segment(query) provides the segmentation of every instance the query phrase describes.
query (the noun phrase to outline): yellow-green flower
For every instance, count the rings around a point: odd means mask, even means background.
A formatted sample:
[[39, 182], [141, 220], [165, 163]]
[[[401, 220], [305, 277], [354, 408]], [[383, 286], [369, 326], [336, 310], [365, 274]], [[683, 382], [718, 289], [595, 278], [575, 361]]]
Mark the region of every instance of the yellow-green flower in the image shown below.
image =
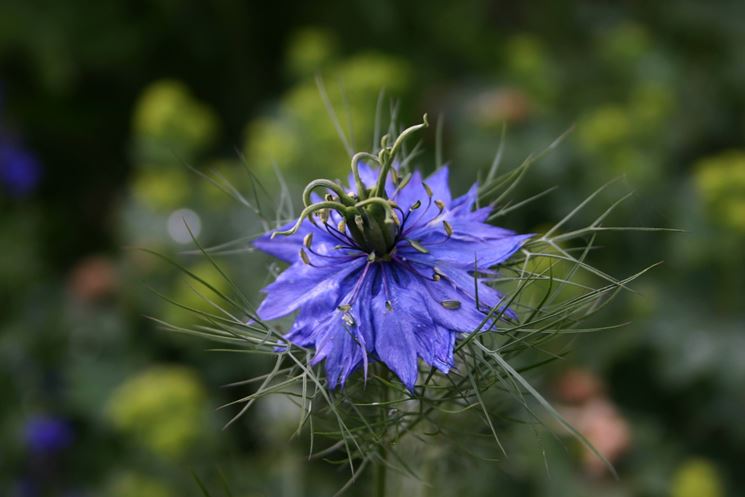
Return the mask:
[[181, 207], [187, 200], [189, 193], [189, 172], [186, 168], [178, 167], [156, 169], [146, 168], [137, 171], [132, 186], [132, 194], [136, 200], [154, 211], [165, 211]]
[[579, 121], [577, 132], [580, 145], [589, 152], [600, 154], [609, 148], [626, 144], [630, 139], [632, 132], [632, 123], [625, 109], [617, 105], [608, 105], [598, 108], [585, 116]]
[[161, 80], [153, 83], [144, 90], [136, 105], [133, 121], [133, 125], [138, 153], [147, 159], [174, 162], [192, 154], [200, 151], [212, 144], [217, 132], [217, 119], [213, 111], [207, 106], [193, 97], [189, 90], [183, 83], [173, 80]]
[[716, 468], [709, 461], [702, 459], [691, 459], [683, 464], [677, 471], [673, 479], [671, 493], [671, 497], [722, 497], [724, 494], [723, 486]]
[[698, 191], [701, 196], [710, 217], [716, 223], [735, 230], [741, 233], [745, 232], [745, 151], [728, 151], [715, 156], [700, 160], [694, 167], [695, 172], [694, 180]]
[[[169, 294], [175, 302], [190, 309], [215, 314], [220, 312], [209, 302], [221, 303], [221, 299], [208, 287], [184, 273], [179, 276], [174, 288]], [[229, 284], [211, 262], [205, 260], [189, 268], [196, 275], [215, 289], [226, 294], [229, 293]], [[179, 326], [190, 326], [200, 318], [194, 312], [175, 305], [169, 305], [166, 309], [166, 321]]]
[[[247, 125], [245, 150], [248, 162], [251, 167], [268, 171], [275, 165], [283, 169], [293, 170], [304, 179], [320, 175], [335, 177], [347, 174], [349, 156], [325, 107], [314, 77], [308, 77], [291, 89], [282, 99], [275, 115], [261, 117]], [[361, 54], [329, 65], [323, 76], [328, 96], [351, 148], [357, 151], [369, 148], [373, 139], [375, 108], [379, 93], [384, 88], [388, 97], [394, 97], [409, 88], [410, 70], [407, 64], [399, 59], [378, 54]]]
[[299, 77], [311, 76], [325, 66], [334, 55], [336, 48], [336, 42], [333, 36], [329, 32], [322, 29], [314, 28], [305, 28], [297, 32], [291, 37], [286, 56], [286, 64], [288, 71], [292, 76]]
[[106, 412], [113, 425], [124, 434], [128, 435], [135, 444], [149, 449], [158, 455], [169, 458], [179, 458], [189, 452], [204, 437], [204, 429], [208, 417], [206, 409], [206, 393], [192, 370], [176, 366], [156, 366], [127, 380], [115, 390], [108, 403]]
[[176, 495], [168, 486], [156, 479], [133, 472], [127, 472], [118, 475], [112, 479], [107, 488], [106, 495], [110, 497], [172, 497]]

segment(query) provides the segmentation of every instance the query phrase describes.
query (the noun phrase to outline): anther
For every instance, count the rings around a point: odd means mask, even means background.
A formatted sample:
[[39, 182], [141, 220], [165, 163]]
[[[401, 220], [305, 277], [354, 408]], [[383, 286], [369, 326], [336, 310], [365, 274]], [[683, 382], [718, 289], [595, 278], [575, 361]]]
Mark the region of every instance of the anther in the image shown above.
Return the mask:
[[427, 254], [429, 251], [416, 241], [411, 239], [407, 239], [408, 242], [413, 248], [421, 253]]
[[445, 208], [445, 205], [443, 201], [439, 200], [435, 200], [434, 202], [435, 204], [438, 208], [441, 213]]
[[448, 237], [451, 237], [453, 234], [453, 229], [451, 225], [445, 220], [443, 220], [443, 225]]
[[461, 302], [456, 300], [445, 300], [440, 302], [443, 307], [450, 310], [456, 310], [460, 309], [461, 305]]
[[300, 251], [300, 256], [305, 265], [311, 265], [310, 260], [307, 254], [303, 248], [301, 248]]
[[428, 197], [432, 197], [433, 193], [431, 189], [426, 183], [422, 182], [422, 185]]
[[348, 304], [342, 304], [338, 306], [338, 310], [343, 312], [347, 312], [352, 309], [351, 308], [352, 306]]
[[310, 250], [313, 237], [313, 233], [311, 231], [310, 233], [306, 234], [303, 240], [303, 245]]
[[390, 300], [386, 300], [385, 303], [386, 308], [388, 311], [392, 311], [393, 309], [393, 308], [392, 304]]
[[421, 201], [419, 200], [418, 199], [415, 203], [410, 206], [409, 210], [412, 211], [416, 210], [417, 209], [421, 206]]
[[397, 186], [397, 188], [399, 191], [401, 190], [408, 184], [412, 177], [411, 173], [410, 173], [405, 176]]
[[346, 224], [344, 220], [342, 220], [338, 223], [337, 227], [338, 231], [342, 232], [343, 234], [346, 230]]
[[432, 276], [433, 281], [435, 281], [436, 282], [441, 280], [441, 276], [435, 272]]

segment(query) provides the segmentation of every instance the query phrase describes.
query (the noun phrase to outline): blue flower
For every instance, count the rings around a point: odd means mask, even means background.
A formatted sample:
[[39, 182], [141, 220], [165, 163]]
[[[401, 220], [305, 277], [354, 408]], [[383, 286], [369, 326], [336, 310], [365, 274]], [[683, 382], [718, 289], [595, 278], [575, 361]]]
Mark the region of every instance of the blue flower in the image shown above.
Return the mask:
[[21, 197], [31, 193], [37, 185], [41, 176], [41, 168], [38, 161], [32, 153], [18, 145], [13, 143], [8, 139], [0, 135], [0, 181], [11, 195]]
[[61, 419], [43, 416], [31, 418], [26, 424], [24, 429], [25, 441], [31, 452], [40, 455], [53, 455], [66, 448], [72, 443], [73, 437], [72, 429], [67, 421]]
[[[490, 328], [495, 319], [517, 318], [512, 311], [505, 308], [503, 295], [485, 283], [495, 275], [493, 268], [514, 254], [531, 235], [522, 235], [486, 223], [491, 207], [475, 208], [478, 186], [474, 184], [465, 195], [453, 199], [448, 184], [448, 167], [443, 167], [424, 180], [418, 171], [397, 183], [389, 176], [385, 182], [385, 201], [370, 200], [368, 208], [380, 202], [380, 217], [385, 216], [387, 221], [375, 224], [374, 214], [352, 216], [346, 211], [323, 209], [304, 219], [289, 236], [273, 238], [267, 234], [255, 241], [256, 247], [291, 265], [263, 290], [267, 295], [257, 312], [263, 320], [272, 320], [298, 312], [286, 339], [299, 346], [315, 348], [312, 366], [324, 360], [329, 388], [343, 386], [351, 373], [362, 365], [366, 376], [369, 360], [382, 361], [410, 391], [418, 378], [418, 359], [446, 374], [453, 366], [454, 343], [459, 335]], [[374, 191], [380, 171], [360, 163], [358, 171], [359, 184], [350, 175], [348, 196], [357, 200], [356, 184], [366, 192]], [[383, 209], [386, 204], [393, 207], [389, 212]]]

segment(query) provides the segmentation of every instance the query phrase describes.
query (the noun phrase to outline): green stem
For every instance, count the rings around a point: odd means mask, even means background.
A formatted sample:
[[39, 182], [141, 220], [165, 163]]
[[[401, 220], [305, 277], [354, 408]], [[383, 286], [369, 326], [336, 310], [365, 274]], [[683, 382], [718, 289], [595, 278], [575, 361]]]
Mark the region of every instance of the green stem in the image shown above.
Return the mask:
[[378, 463], [376, 470], [375, 497], [386, 497], [387, 477], [387, 460], [387, 449], [381, 449], [381, 454], [382, 462]]
[[385, 428], [387, 425], [386, 417], [389, 399], [389, 389], [387, 384], [389, 381], [390, 371], [382, 364], [380, 364], [381, 370], [380, 374], [383, 380], [381, 385], [382, 389], [380, 414], [380, 423], [384, 430], [380, 438], [381, 442], [380, 447], [380, 460], [376, 467], [375, 492], [375, 497], [387, 497], [387, 464], [388, 450], [386, 444], [388, 443], [386, 437], [387, 434]]

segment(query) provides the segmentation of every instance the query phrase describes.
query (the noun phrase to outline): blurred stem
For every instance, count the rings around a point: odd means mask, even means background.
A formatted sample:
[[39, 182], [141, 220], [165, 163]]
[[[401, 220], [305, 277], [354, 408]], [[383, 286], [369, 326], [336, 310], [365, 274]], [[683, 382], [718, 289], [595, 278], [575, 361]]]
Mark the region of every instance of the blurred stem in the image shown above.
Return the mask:
[[380, 375], [383, 380], [381, 399], [380, 422], [384, 429], [380, 437], [381, 441], [380, 452], [380, 460], [376, 467], [375, 492], [375, 497], [386, 497], [387, 483], [387, 461], [388, 451], [386, 445], [386, 423], [387, 407], [389, 399], [389, 389], [387, 384], [390, 380], [388, 369], [382, 364], [380, 364], [381, 370]]
[[375, 496], [378, 497], [386, 497], [387, 470], [386, 463], [387, 453], [387, 449], [381, 447], [381, 461], [378, 465], [376, 469], [376, 480], [375, 489], [376, 487]]

